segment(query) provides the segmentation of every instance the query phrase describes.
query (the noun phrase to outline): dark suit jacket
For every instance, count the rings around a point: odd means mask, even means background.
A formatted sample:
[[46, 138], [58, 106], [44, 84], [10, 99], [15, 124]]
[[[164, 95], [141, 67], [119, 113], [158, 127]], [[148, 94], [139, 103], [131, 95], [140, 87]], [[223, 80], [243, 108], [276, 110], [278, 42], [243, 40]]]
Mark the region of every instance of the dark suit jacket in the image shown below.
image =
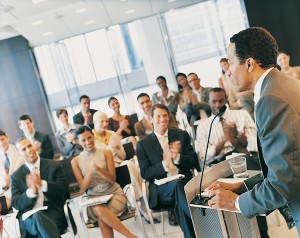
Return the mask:
[[[48, 205], [48, 209], [56, 208], [56, 210], [61, 212], [61, 216], [65, 217], [63, 208], [65, 200], [69, 196], [68, 183], [66, 178], [63, 172], [60, 162], [44, 159], [40, 159], [40, 173], [41, 179], [47, 181], [48, 187], [48, 191], [44, 193], [44, 194], [48, 201], [44, 201], [44, 205]], [[12, 204], [13, 207], [19, 211], [18, 216], [22, 233], [22, 234], [26, 234], [23, 222], [21, 218], [22, 214], [32, 209], [35, 203], [37, 198], [28, 198], [26, 194], [27, 187], [26, 182], [26, 175], [30, 172], [27, 166], [24, 163], [20, 168], [13, 173], [11, 177]]]
[[[290, 208], [299, 233], [300, 233], [300, 195], [299, 191], [300, 185], [300, 101], [298, 100], [300, 89], [300, 82], [284, 73], [279, 72], [277, 69], [273, 69], [267, 75], [263, 82], [261, 92], [261, 97], [256, 106], [256, 120], [258, 135], [262, 150], [262, 168], [265, 173], [265, 178], [261, 183], [257, 184], [249, 191], [239, 196], [239, 202], [240, 208], [243, 214], [250, 218], [258, 214], [270, 211], [288, 204]], [[248, 180], [248, 188], [251, 185]]]
[[[164, 178], [168, 175], [162, 164], [163, 156], [163, 150], [160, 145], [159, 141], [154, 133], [152, 133], [138, 142], [136, 151], [140, 167], [141, 174], [143, 178], [149, 181], [149, 205], [153, 210], [157, 205], [157, 185], [154, 184], [154, 178], [159, 179]], [[168, 134], [169, 143], [176, 141], [180, 141], [181, 145], [180, 159], [178, 167], [181, 174], [185, 175], [187, 179], [191, 179], [192, 177], [190, 170], [198, 167], [198, 161], [197, 156], [192, 147], [190, 143], [190, 139], [188, 133], [184, 131], [179, 130], [169, 129]]]
[[[84, 123], [84, 118], [81, 111], [80, 112], [73, 116], [73, 122], [74, 124], [78, 124], [83, 125]], [[92, 115], [93, 116], [96, 111], [97, 113], [97, 110], [91, 109], [90, 110], [90, 111]], [[94, 128], [94, 124], [92, 123], [91, 122], [88, 126], [92, 129]]]
[[36, 131], [34, 137], [34, 139], [40, 142], [41, 144], [41, 151], [39, 155], [42, 158], [53, 159], [54, 155], [53, 147], [49, 137], [48, 135], [38, 131]]

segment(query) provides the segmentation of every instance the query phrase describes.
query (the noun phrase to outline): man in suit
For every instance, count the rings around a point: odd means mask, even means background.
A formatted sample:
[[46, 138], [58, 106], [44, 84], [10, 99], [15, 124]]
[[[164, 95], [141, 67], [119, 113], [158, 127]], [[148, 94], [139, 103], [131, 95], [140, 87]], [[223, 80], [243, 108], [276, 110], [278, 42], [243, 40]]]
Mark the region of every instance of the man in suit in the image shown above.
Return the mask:
[[[141, 93], [137, 96], [137, 100], [139, 104], [139, 106], [143, 112], [144, 113], [143, 117], [140, 121], [136, 122], [134, 126], [136, 134], [139, 138], [140, 139], [153, 132], [153, 127], [151, 119], [151, 114], [152, 102], [150, 99], [149, 95], [145, 93]], [[178, 127], [175, 119], [172, 113], [169, 116], [170, 120], [169, 124], [169, 128], [178, 129]]]
[[53, 159], [54, 155], [53, 147], [49, 137], [48, 135], [41, 132], [35, 130], [34, 126], [34, 122], [29, 115], [21, 115], [18, 120], [19, 128], [23, 131], [23, 135], [31, 141], [36, 150], [42, 158]]
[[190, 73], [187, 78], [188, 83], [191, 88], [192, 88], [193, 92], [191, 96], [188, 100], [185, 108], [185, 112], [187, 115], [191, 115], [190, 123], [191, 122], [192, 123], [197, 120], [207, 118], [211, 115], [211, 110], [208, 102], [208, 98], [209, 90], [212, 88], [207, 88], [203, 87], [200, 83], [200, 79], [196, 73]]
[[86, 95], [82, 95], [79, 100], [81, 107], [81, 111], [75, 115], [73, 117], [73, 123], [76, 124], [84, 125], [88, 126], [92, 129], [94, 128], [93, 119], [93, 114], [98, 110], [90, 109], [90, 98]]
[[[68, 189], [68, 183], [61, 166], [60, 162], [40, 158], [37, 152], [29, 139], [23, 137], [18, 140], [16, 146], [21, 157], [25, 160], [25, 164], [13, 173], [11, 177], [12, 201], [12, 206], [19, 211], [18, 216], [22, 237], [25, 237], [27, 233], [45, 238], [56, 238], [60, 237], [60, 234], [64, 233], [67, 227], [67, 221], [66, 221], [63, 208], [65, 201], [69, 194]], [[22, 215], [31, 210], [43, 206], [47, 206], [47, 210], [42, 210], [35, 213], [23, 221]]]
[[251, 27], [236, 34], [231, 38], [227, 53], [230, 65], [230, 74], [234, 81], [240, 91], [244, 91], [249, 90], [254, 92], [254, 100], [256, 105], [255, 114], [259, 143], [259, 152], [264, 178], [258, 177], [251, 178], [245, 181], [245, 183], [230, 184], [215, 183], [210, 186], [210, 196], [212, 196], [208, 204], [214, 208], [221, 208], [234, 211], [239, 210], [248, 218], [264, 213], [288, 204], [295, 222], [299, 235], [300, 233], [300, 178], [299, 174], [300, 166], [300, 101], [295, 99], [299, 98], [300, 86], [300, 82], [283, 73], [279, 72], [276, 68], [276, 58], [278, 54], [278, 48], [276, 41], [270, 33], [263, 28], [257, 27]]
[[[151, 209], [168, 207], [169, 208], [175, 208], [175, 212], [180, 226], [184, 234], [185, 238], [195, 237], [194, 231], [184, 190], [184, 186], [192, 177], [190, 170], [198, 166], [197, 156], [190, 143], [190, 139], [188, 133], [183, 131], [172, 129], [168, 129], [169, 119], [169, 112], [167, 106], [160, 104], [155, 104], [152, 109], [152, 123], [153, 121], [154, 132], [149, 135], [138, 142], [137, 147], [137, 155], [140, 167], [142, 177], [148, 181], [149, 181], [149, 205]], [[179, 173], [185, 175], [185, 179], [174, 180], [159, 186], [154, 183], [154, 179], [162, 179]]]
[[0, 131], [0, 193], [4, 192], [5, 198], [6, 196], [6, 202], [9, 209], [11, 206], [11, 198], [10, 179], [10, 175], [21, 166], [24, 162], [24, 161], [19, 155], [17, 150], [15, 146], [9, 143], [9, 139], [5, 132], [1, 130]]

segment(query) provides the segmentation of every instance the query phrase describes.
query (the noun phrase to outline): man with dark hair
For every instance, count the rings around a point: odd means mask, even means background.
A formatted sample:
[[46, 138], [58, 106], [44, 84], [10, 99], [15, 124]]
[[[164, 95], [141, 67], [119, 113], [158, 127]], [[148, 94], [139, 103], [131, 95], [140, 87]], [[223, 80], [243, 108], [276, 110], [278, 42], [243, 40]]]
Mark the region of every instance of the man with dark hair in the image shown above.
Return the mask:
[[11, 198], [10, 179], [10, 175], [21, 166], [24, 162], [24, 161], [19, 155], [17, 150], [15, 146], [9, 143], [9, 138], [4, 131], [0, 130], [0, 193], [1, 195], [3, 191], [6, 198], [7, 205], [10, 209], [11, 205]]
[[235, 211], [240, 210], [246, 217], [251, 218], [259, 214], [265, 213], [288, 204], [292, 213], [299, 235], [300, 233], [300, 178], [299, 174], [300, 164], [300, 101], [295, 99], [299, 98], [300, 86], [300, 82], [277, 70], [276, 67], [276, 58], [278, 54], [278, 47], [274, 38], [268, 31], [263, 28], [257, 27], [252, 27], [236, 34], [231, 38], [227, 53], [230, 65], [229, 72], [239, 91], [244, 91], [249, 90], [254, 92], [254, 99], [256, 106], [255, 114], [259, 144], [258, 148], [263, 172], [263, 176], [248, 179], [243, 183], [232, 184], [216, 183], [212, 184], [209, 188], [211, 188], [209, 205], [215, 208], [220, 208]]
[[[153, 127], [151, 119], [151, 114], [152, 102], [150, 99], [149, 95], [145, 93], [142, 93], [137, 96], [137, 100], [139, 104], [139, 106], [143, 111], [144, 114], [142, 119], [140, 121], [136, 122], [134, 126], [135, 130], [137, 136], [141, 139], [147, 135], [152, 133], [153, 131]], [[170, 119], [169, 128], [178, 129], [178, 127], [174, 117], [173, 114], [169, 114]]]
[[[244, 153], [257, 152], [257, 145], [255, 124], [248, 112], [244, 110], [232, 110], [228, 109], [214, 121], [211, 130], [211, 135], [208, 148], [207, 157], [207, 163], [210, 164], [217, 163], [225, 159], [226, 156], [233, 152]], [[200, 120], [196, 133], [200, 158], [204, 159], [210, 125], [213, 119], [218, 112], [220, 108], [228, 102], [226, 95], [225, 90], [221, 88], [212, 88], [209, 93], [209, 103], [212, 113], [212, 114], [209, 118]]]
[[188, 115], [192, 115], [190, 121], [192, 123], [197, 120], [207, 118], [210, 116], [211, 112], [210, 105], [209, 107], [208, 100], [208, 93], [211, 88], [207, 88], [203, 87], [200, 83], [200, 79], [196, 73], [190, 73], [187, 78], [188, 83], [191, 88], [192, 88], [193, 92], [193, 97], [190, 98], [186, 105], [185, 110], [186, 114]]
[[[29, 139], [23, 137], [17, 141], [16, 146], [21, 157], [24, 159], [25, 163], [17, 170], [12, 174], [11, 179], [12, 201], [12, 206], [19, 211], [18, 213], [18, 217], [21, 233], [21, 237], [26, 237], [27, 232], [28, 233], [35, 236], [46, 238], [58, 238], [66, 231], [67, 223], [64, 213], [64, 207], [65, 199], [69, 196], [67, 180], [63, 172], [60, 162], [43, 159], [40, 157]], [[47, 206], [47, 208], [36, 212], [27, 218], [26, 219], [24, 214], [32, 209], [44, 207], [42, 206]]]
[[[184, 191], [184, 186], [192, 177], [190, 170], [198, 166], [197, 156], [190, 143], [190, 139], [188, 133], [180, 130], [168, 129], [169, 119], [169, 112], [167, 106], [160, 104], [155, 104], [152, 109], [152, 119], [154, 132], [139, 141], [137, 145], [137, 155], [140, 167], [142, 177], [148, 181], [149, 181], [149, 205], [151, 209], [162, 207], [163, 208], [167, 207], [171, 209], [175, 207], [175, 213], [185, 238], [190, 238], [195, 237], [194, 231], [187, 202]], [[160, 179], [172, 176], [178, 174], [184, 174], [186, 178], [174, 180], [162, 185], [157, 185], [153, 182], [157, 179]]]
[[86, 95], [82, 95], [79, 100], [81, 107], [81, 111], [75, 115], [73, 117], [73, 123], [76, 124], [84, 125], [88, 126], [92, 129], [94, 128], [93, 121], [93, 114], [98, 110], [90, 109], [90, 98]]
[[34, 126], [34, 122], [29, 115], [21, 115], [18, 120], [19, 128], [23, 131], [23, 135], [31, 141], [36, 150], [42, 158], [51, 159], [53, 159], [54, 155], [53, 147], [49, 137], [48, 135], [41, 132], [35, 130]]

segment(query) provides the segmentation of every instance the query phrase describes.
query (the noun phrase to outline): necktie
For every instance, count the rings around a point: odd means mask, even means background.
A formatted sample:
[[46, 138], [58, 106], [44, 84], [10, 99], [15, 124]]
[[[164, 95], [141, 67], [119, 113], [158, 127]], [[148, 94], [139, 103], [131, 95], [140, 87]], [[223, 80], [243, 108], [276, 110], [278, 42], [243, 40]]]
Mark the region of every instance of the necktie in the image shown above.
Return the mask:
[[9, 154], [5, 153], [5, 170], [7, 173], [8, 175], [10, 167], [10, 162], [8, 156], [8, 155]]
[[175, 175], [179, 173], [179, 171], [177, 167], [173, 162], [172, 158], [171, 157], [171, 153], [169, 149], [168, 138], [169, 137], [165, 136], [161, 139], [163, 140], [162, 146], [164, 155], [163, 153], [163, 159], [167, 161], [167, 166], [169, 171], [167, 175], [168, 177], [171, 176]]
[[225, 118], [221, 116], [220, 115], [219, 121], [221, 122], [222, 126], [223, 126], [225, 122]]
[[[38, 194], [36, 202], [33, 208], [39, 208], [43, 206], [44, 200], [44, 195], [42, 191], [42, 188], [40, 187], [38, 187]], [[33, 172], [37, 173], [40, 177], [40, 170], [36, 167], [34, 167]]]

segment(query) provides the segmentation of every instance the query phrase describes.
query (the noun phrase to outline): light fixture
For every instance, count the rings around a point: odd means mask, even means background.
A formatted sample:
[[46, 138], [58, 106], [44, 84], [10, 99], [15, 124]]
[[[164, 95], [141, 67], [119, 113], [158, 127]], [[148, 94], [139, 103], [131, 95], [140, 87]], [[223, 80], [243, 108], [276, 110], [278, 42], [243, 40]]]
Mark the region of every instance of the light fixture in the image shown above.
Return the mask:
[[90, 25], [94, 23], [94, 20], [88, 20], [83, 23], [85, 25]]
[[31, 1], [35, 4], [40, 3], [45, 1], [47, 0], [33, 0]]
[[43, 33], [43, 36], [49, 36], [53, 35], [53, 32], [52, 31], [48, 31], [48, 32]]
[[130, 10], [126, 10], [125, 13], [126, 14], [131, 14], [135, 12], [135, 9], [128, 9]]
[[43, 24], [43, 21], [39, 20], [38, 21], [32, 22], [32, 26], [37, 26]]
[[4, 5], [0, 6], [0, 13], [7, 13], [13, 10], [15, 8], [13, 6], [7, 5]]
[[86, 8], [82, 8], [75, 11], [77, 14], [78, 14], [86, 12], [88, 10]]
[[177, 1], [175, 0], [168, 0], [168, 3], [171, 3]]

